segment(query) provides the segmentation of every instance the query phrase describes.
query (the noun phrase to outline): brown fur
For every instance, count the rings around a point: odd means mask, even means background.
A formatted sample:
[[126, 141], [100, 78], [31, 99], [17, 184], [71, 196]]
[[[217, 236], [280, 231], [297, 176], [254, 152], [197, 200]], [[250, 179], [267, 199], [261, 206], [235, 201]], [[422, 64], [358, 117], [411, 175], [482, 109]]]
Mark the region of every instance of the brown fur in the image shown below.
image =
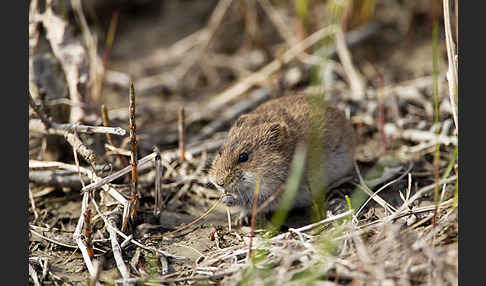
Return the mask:
[[[258, 206], [280, 188], [284, 187], [289, 171], [295, 149], [299, 141], [308, 145], [308, 155], [315, 149], [309, 144], [311, 136], [311, 126], [316, 126], [318, 140], [322, 153], [320, 161], [324, 163], [323, 177], [325, 186], [329, 186], [347, 176], [352, 171], [356, 142], [356, 137], [351, 124], [346, 118], [343, 112], [334, 107], [324, 105], [320, 108], [319, 102], [314, 100], [318, 97], [302, 95], [292, 95], [271, 100], [260, 106], [250, 113], [240, 116], [231, 128], [227, 138], [214, 160], [209, 173], [210, 180], [218, 189], [226, 191], [225, 201], [227, 205], [239, 207], [244, 215], [248, 214], [252, 209], [255, 186], [258, 176], [261, 176], [260, 190], [258, 200]], [[310, 194], [306, 188], [305, 179], [295, 198], [294, 207], [300, 207], [311, 206]], [[275, 199], [263, 212], [273, 211], [278, 205], [279, 200]], [[238, 164], [238, 156], [245, 151], [248, 155], [248, 161]], [[305, 171], [304, 178], [308, 177]]]

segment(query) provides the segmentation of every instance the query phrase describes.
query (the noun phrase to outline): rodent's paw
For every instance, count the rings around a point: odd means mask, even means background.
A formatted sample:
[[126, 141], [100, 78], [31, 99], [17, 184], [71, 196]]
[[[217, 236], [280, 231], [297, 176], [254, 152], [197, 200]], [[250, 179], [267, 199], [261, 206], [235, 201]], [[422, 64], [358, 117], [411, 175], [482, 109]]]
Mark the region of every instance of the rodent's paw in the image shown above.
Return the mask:
[[251, 215], [245, 212], [241, 212], [237, 220], [236, 224], [239, 226], [250, 226], [251, 219]]
[[233, 195], [229, 194], [225, 194], [223, 197], [222, 201], [226, 204], [226, 206], [230, 207], [235, 205], [236, 201], [235, 197]]

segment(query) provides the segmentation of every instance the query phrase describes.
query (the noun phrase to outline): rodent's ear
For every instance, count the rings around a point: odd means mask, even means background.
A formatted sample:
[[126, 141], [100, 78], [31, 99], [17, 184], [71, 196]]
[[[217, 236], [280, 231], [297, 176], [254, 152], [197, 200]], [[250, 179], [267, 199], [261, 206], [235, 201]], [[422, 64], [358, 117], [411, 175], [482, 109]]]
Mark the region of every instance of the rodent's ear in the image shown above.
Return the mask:
[[236, 120], [235, 125], [236, 127], [240, 127], [244, 124], [242, 123], [248, 122], [246, 123], [254, 121], [253, 119], [257, 118], [256, 117], [255, 115], [249, 114], [245, 114], [243, 115], [242, 115]]
[[281, 143], [287, 134], [287, 125], [283, 122], [277, 122], [279, 123], [275, 123], [267, 124], [264, 128], [264, 137], [265, 139], [263, 143], [264, 144], [272, 145]]

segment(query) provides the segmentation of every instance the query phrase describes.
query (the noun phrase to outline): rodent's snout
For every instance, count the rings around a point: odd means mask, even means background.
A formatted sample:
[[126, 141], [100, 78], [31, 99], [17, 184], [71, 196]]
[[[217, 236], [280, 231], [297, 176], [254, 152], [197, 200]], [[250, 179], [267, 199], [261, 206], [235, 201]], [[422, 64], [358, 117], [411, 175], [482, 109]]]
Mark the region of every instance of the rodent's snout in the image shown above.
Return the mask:
[[225, 186], [224, 185], [224, 180], [215, 178], [211, 176], [210, 177], [210, 182], [218, 188], [221, 187]]
[[220, 179], [214, 178], [215, 177], [210, 175], [209, 177], [209, 181], [221, 192], [224, 193], [225, 191], [223, 187], [224, 185], [224, 181]]
[[217, 186], [222, 187], [224, 186], [224, 182], [221, 178], [220, 180], [216, 180], [214, 181]]

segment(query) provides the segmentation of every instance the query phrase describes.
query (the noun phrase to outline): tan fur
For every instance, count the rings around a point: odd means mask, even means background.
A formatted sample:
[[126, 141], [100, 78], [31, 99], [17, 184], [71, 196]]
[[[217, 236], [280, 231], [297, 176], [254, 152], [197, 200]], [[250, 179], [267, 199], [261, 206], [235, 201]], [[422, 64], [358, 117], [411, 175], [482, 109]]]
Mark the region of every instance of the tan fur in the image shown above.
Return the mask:
[[[334, 107], [326, 105], [321, 106], [315, 97], [303, 95], [291, 95], [271, 100], [260, 106], [250, 113], [240, 116], [231, 128], [227, 138], [213, 162], [209, 174], [210, 181], [219, 189], [227, 192], [225, 199], [227, 205], [239, 207], [244, 215], [248, 214], [251, 210], [257, 177], [261, 176], [260, 191], [257, 204], [260, 205], [275, 192], [284, 186], [289, 172], [290, 166], [296, 146], [300, 142], [308, 145], [308, 154], [315, 154], [314, 149], [309, 143], [311, 136], [311, 126], [316, 127], [319, 145], [323, 154], [319, 159], [324, 165], [323, 177], [325, 186], [329, 186], [347, 176], [352, 170], [356, 144], [357, 139], [351, 124], [342, 112]], [[295, 200], [294, 207], [302, 207], [309, 206], [311, 202], [309, 193], [304, 182], [298, 192]], [[238, 156], [244, 152], [248, 153], [248, 162], [238, 163]], [[276, 199], [263, 212], [273, 211], [279, 205]], [[308, 173], [306, 170], [303, 177], [306, 178]]]

